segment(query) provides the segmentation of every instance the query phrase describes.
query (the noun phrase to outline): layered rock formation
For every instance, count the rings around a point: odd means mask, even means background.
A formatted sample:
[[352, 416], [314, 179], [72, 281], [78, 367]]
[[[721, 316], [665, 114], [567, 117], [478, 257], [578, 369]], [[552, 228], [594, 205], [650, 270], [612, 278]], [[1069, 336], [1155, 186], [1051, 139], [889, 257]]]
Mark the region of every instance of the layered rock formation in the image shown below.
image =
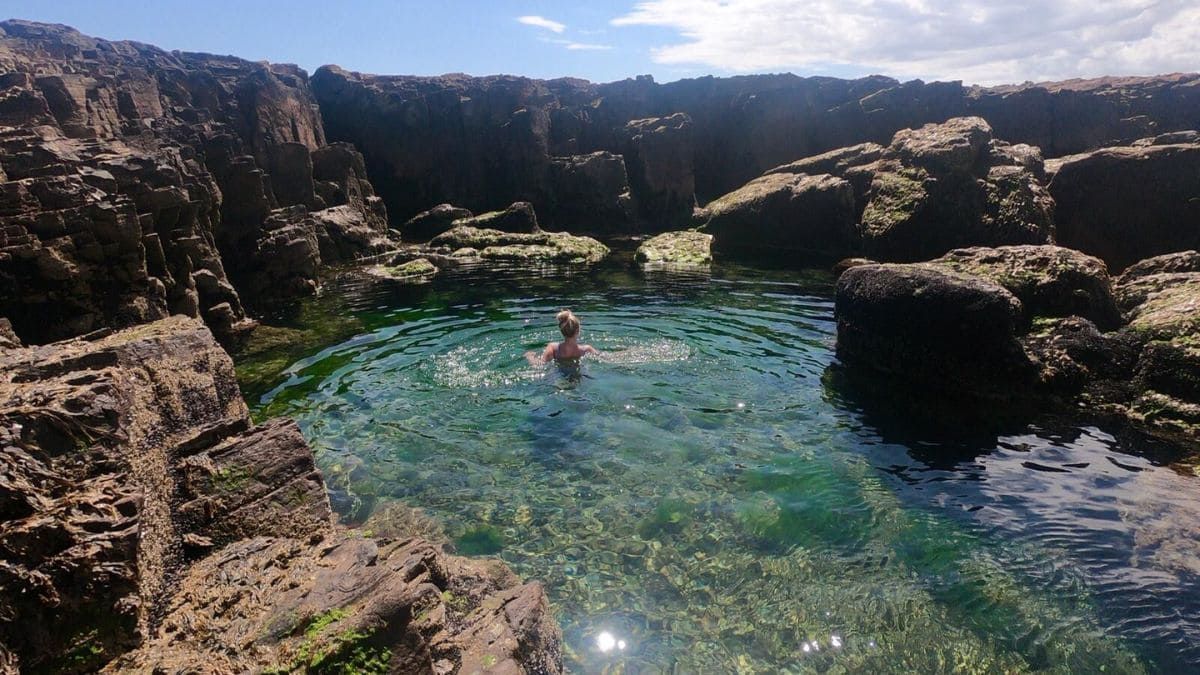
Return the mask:
[[350, 145], [325, 145], [323, 127], [304, 72], [294, 66], [253, 63], [233, 58], [164, 51], [141, 43], [95, 40], [66, 27], [9, 20], [0, 24], [0, 193], [0, 315], [10, 318], [17, 334], [30, 342], [45, 342], [109, 326], [131, 325], [177, 313], [203, 318], [221, 338], [232, 340], [250, 327], [243, 301], [264, 301], [312, 291], [320, 264], [378, 249], [386, 232], [386, 214], [370, 186], [362, 159]]
[[[1175, 75], [1152, 78], [1115, 78], [990, 88], [967, 88], [958, 83], [901, 82], [876, 76], [856, 80], [778, 75], [691, 79], [659, 85], [647, 76], [603, 85], [568, 78], [546, 81], [506, 76], [479, 78], [457, 75], [437, 77], [374, 76], [325, 67], [314, 74], [312, 85], [332, 138], [354, 142], [364, 150], [371, 173], [393, 214], [405, 219], [444, 201], [479, 210], [495, 209], [517, 200], [530, 200], [552, 227], [571, 229], [616, 230], [611, 213], [591, 220], [581, 213], [557, 213], [551, 204], [556, 184], [550, 166], [598, 151], [622, 156], [641, 230], [686, 224], [691, 190], [704, 202], [733, 190], [775, 166], [863, 142], [889, 143], [896, 131], [963, 116], [978, 116], [989, 122], [997, 138], [1040, 148], [1048, 158], [1131, 142], [1151, 135], [1200, 127], [1200, 75]], [[616, 187], [589, 198], [611, 204]]]
[[559, 672], [558, 633], [539, 585], [522, 585], [498, 563], [477, 563], [447, 556], [437, 546], [417, 540], [373, 541], [335, 530], [323, 480], [296, 425], [285, 419], [254, 427], [236, 385], [231, 361], [198, 320], [176, 317], [117, 333], [43, 346], [0, 349], [0, 646], [6, 665], [34, 672], [86, 672], [106, 665], [111, 672], [179, 672], [372, 668], [394, 672], [471, 672], [494, 666], [513, 672]]
[[839, 279], [836, 300], [839, 356], [849, 365], [887, 374], [932, 391], [1030, 404], [1052, 401], [1130, 420], [1155, 431], [1194, 439], [1200, 430], [1200, 356], [1195, 342], [1200, 330], [1200, 256], [1192, 251], [1143, 260], [1114, 281], [1101, 260], [1055, 245], [958, 249], [937, 260], [913, 264], [862, 264], [847, 269]]

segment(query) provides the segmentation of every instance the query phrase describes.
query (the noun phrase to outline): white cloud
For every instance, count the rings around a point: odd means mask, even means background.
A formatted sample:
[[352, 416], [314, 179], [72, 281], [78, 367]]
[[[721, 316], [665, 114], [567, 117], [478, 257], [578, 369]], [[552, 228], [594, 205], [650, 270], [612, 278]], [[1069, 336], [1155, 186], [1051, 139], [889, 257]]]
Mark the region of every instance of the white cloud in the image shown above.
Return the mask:
[[527, 15], [516, 18], [518, 22], [524, 24], [542, 28], [559, 34], [563, 33], [566, 28], [565, 24], [536, 15]]
[[542, 37], [538, 39], [545, 42], [563, 46], [565, 49], [575, 51], [586, 51], [609, 50], [613, 49], [612, 45], [592, 43], [583, 43], [565, 39], [558, 39]]
[[601, 50], [610, 50], [614, 47], [610, 45], [591, 43], [568, 42], [565, 46], [566, 49], [571, 50], [584, 50], [588, 51]]
[[631, 12], [610, 22], [617, 26], [658, 26], [676, 29], [683, 41], [652, 49], [653, 60], [662, 64], [697, 66], [739, 72], [794, 69], [823, 70], [834, 67], [929, 79], [960, 79], [983, 84], [1119, 74], [1153, 74], [1200, 68], [1200, 4], [1193, 0], [648, 0], [639, 2]]

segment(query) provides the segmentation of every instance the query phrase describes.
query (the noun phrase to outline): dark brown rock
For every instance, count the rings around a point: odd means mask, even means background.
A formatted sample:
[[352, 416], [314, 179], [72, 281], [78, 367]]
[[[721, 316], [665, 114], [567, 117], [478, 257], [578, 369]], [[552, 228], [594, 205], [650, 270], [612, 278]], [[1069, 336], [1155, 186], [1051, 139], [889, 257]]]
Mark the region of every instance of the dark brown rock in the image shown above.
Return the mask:
[[1185, 144], [1157, 145], [1107, 148], [1050, 162], [1054, 174], [1049, 187], [1057, 205], [1057, 241], [1062, 245], [1078, 249], [1101, 258], [1116, 272], [1142, 259], [1157, 255], [1200, 247], [1200, 143]]
[[589, 154], [550, 158], [547, 193], [543, 200], [548, 222], [568, 231], [612, 232], [629, 230], [635, 221], [632, 198], [624, 159], [620, 155], [602, 151]]
[[1053, 229], [1053, 201], [1038, 178], [1040, 166], [1029, 169], [1030, 159], [1017, 153], [1003, 152], [1004, 146], [993, 142], [990, 126], [981, 118], [957, 118], [946, 122], [898, 132], [874, 169], [874, 174], [861, 217], [863, 249], [868, 256], [882, 260], [913, 261], [928, 259], [957, 247], [975, 245], [1036, 244], [1049, 242]]
[[631, 120], [624, 126], [625, 143], [624, 152], [640, 218], [650, 224], [653, 229], [666, 229], [689, 222], [696, 204], [692, 128], [692, 119], [685, 113], [676, 113], [669, 116]]
[[454, 206], [450, 204], [441, 204], [426, 211], [421, 212], [406, 222], [401, 228], [401, 233], [408, 239], [419, 241], [425, 241], [451, 228], [454, 221], [473, 217], [473, 213], [467, 209]]
[[540, 231], [536, 214], [530, 202], [515, 202], [504, 210], [484, 213], [453, 221], [453, 227], [464, 227], [495, 230], [512, 233], [536, 233]]
[[[968, 115], [987, 119], [997, 138], [1040, 148], [1050, 158], [1196, 127], [1194, 111], [1200, 103], [1200, 76], [1192, 74], [1141, 78], [1109, 78], [988, 88], [967, 88], [956, 82], [900, 82], [879, 75], [855, 80], [787, 75], [762, 75], [725, 78], [705, 77], [660, 84], [646, 77], [599, 85], [571, 78], [545, 81], [512, 77], [471, 78], [460, 74], [429, 78], [374, 76], [328, 67], [315, 72], [312, 85], [331, 137], [354, 142], [367, 153], [367, 161], [392, 213], [405, 217], [446, 201], [482, 211], [517, 200], [529, 200], [549, 218], [542, 170], [549, 157], [607, 151], [624, 155], [635, 200], [644, 201], [636, 164], [627, 145], [627, 123], [682, 113], [691, 120], [691, 170], [696, 194], [704, 201], [726, 194], [773, 167], [840, 148], [868, 142], [886, 145], [897, 131]], [[517, 112], [538, 124], [517, 123]], [[513, 143], [526, 143], [509, 156]], [[689, 175], [684, 166], [672, 176]], [[808, 173], [838, 173], [825, 168]], [[514, 126], [528, 131], [514, 134]]]
[[704, 231], [714, 237], [713, 250], [719, 254], [747, 255], [800, 254], [811, 256], [836, 256], [855, 248], [858, 234], [856, 225], [853, 186], [845, 180], [828, 175], [777, 173], [763, 176], [707, 205], [704, 210]]
[[[514, 586], [511, 575], [495, 564], [450, 557], [425, 541], [409, 539], [378, 542], [357, 537], [336, 537], [316, 545], [292, 539], [259, 538], [242, 541], [200, 562], [181, 581], [181, 589], [168, 609], [159, 637], [109, 667], [112, 672], [173, 672], [203, 665], [216, 671], [241, 672], [251, 670], [358, 672], [369, 669], [409, 673], [463, 672], [561, 673], [558, 629], [539, 584]], [[192, 627], [205, 626], [202, 640]]]
[[1037, 379], [1037, 369], [1017, 340], [1026, 328], [1021, 301], [1001, 286], [981, 278], [946, 270], [932, 265], [863, 265], [846, 270], [837, 281], [836, 310], [838, 330], [837, 353], [844, 362], [888, 374], [941, 391], [1005, 398], [1016, 395]]

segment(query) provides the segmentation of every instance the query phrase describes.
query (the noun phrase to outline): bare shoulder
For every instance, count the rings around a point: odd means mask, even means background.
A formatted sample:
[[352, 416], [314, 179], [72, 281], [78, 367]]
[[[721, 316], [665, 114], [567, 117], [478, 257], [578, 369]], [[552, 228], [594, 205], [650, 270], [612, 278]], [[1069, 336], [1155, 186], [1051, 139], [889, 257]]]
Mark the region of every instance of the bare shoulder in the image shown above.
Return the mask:
[[599, 354], [601, 351], [589, 344], [581, 345], [581, 352], [586, 355], [587, 354]]

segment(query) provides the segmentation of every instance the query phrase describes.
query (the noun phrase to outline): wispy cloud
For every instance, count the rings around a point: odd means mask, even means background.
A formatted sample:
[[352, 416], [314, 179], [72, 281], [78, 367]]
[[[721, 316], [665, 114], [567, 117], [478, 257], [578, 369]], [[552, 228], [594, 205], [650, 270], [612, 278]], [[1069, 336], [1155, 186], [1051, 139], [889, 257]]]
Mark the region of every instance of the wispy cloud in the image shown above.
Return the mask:
[[543, 37], [540, 40], [544, 42], [563, 46], [565, 49], [573, 51], [594, 51], [609, 50], [614, 49], [612, 45], [593, 43], [582, 43], [567, 39], [559, 39]]
[[652, 59], [661, 64], [696, 66], [741, 72], [789, 69], [823, 70], [833, 66], [926, 79], [958, 79], [985, 84], [1112, 74], [1146, 74], [1196, 69], [1200, 59], [1200, 5], [1194, 0], [643, 0], [628, 13], [611, 21], [614, 26], [658, 26], [676, 29], [681, 41], [652, 49]]
[[517, 21], [520, 23], [545, 29], [559, 34], [563, 33], [566, 28], [565, 24], [537, 15], [518, 16]]

